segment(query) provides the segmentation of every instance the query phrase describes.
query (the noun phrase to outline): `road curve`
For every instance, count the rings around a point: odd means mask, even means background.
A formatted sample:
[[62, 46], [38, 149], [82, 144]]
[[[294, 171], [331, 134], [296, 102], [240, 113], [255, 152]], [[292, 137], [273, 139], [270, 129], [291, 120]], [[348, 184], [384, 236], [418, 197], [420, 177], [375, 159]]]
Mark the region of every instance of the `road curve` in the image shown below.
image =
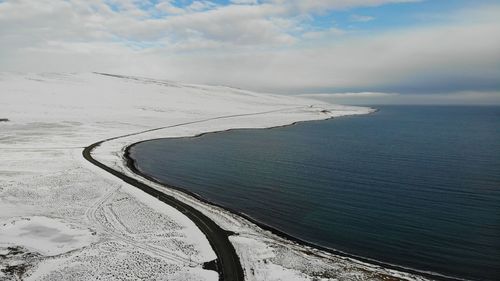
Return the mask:
[[233, 246], [229, 240], [229, 236], [231, 233], [226, 231], [220, 227], [212, 220], [196, 209], [178, 200], [171, 196], [165, 194], [160, 191], [124, 174], [113, 169], [94, 159], [91, 154], [92, 150], [102, 144], [105, 141], [99, 141], [85, 148], [82, 153], [84, 158], [91, 163], [117, 177], [129, 184], [134, 186], [165, 203], [175, 208], [181, 212], [194, 222], [199, 229], [204, 233], [208, 240], [217, 257], [216, 268], [219, 274], [219, 280], [232, 281], [244, 281], [244, 275], [242, 267], [236, 252]]
[[[109, 141], [117, 139], [141, 134], [154, 131], [210, 121], [221, 119], [240, 117], [261, 115], [278, 112], [304, 108], [307, 106], [292, 106], [284, 108], [273, 110], [258, 112], [228, 115], [219, 116], [161, 127], [141, 131], [110, 138], [94, 143], [84, 148], [82, 155], [88, 161], [98, 167], [121, 179], [125, 182], [134, 186], [165, 203], [175, 208], [184, 214], [195, 223], [198, 228], [204, 233], [208, 240], [217, 257], [215, 268], [219, 274], [219, 280], [230, 281], [244, 281], [244, 273], [238, 256], [233, 246], [229, 240], [229, 237], [232, 233], [221, 228], [212, 220], [199, 211], [189, 205], [178, 200], [150, 186], [111, 168], [98, 161], [92, 157], [91, 152], [103, 143]], [[134, 166], [129, 163], [127, 163], [130, 168]], [[126, 161], [130, 161], [129, 157]]]

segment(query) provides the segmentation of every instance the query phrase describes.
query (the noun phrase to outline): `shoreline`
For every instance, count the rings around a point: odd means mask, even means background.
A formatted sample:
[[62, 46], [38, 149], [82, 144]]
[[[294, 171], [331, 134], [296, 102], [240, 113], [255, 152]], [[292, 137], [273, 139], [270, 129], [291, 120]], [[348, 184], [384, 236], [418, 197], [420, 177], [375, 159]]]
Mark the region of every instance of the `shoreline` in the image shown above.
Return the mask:
[[[123, 155], [126, 167], [135, 174], [159, 185], [166, 188], [170, 188], [192, 197], [201, 202], [208, 205], [220, 208], [234, 215], [241, 217], [254, 224], [263, 230], [268, 231], [281, 238], [306, 247], [326, 252], [345, 259], [349, 259], [359, 263], [363, 263], [376, 266], [387, 269], [394, 270], [435, 280], [450, 281], [461, 281], [468, 280], [455, 277], [449, 276], [433, 272], [423, 271], [380, 261], [373, 259], [352, 254], [319, 245], [293, 236], [281, 230], [255, 219], [248, 215], [209, 200], [199, 195], [184, 188], [160, 181], [155, 178], [144, 173], [139, 170], [136, 165], [135, 160], [130, 157], [130, 151], [136, 145], [148, 141], [166, 139], [172, 139], [197, 138], [209, 134], [222, 133], [237, 130], [252, 130], [271, 129], [292, 126], [300, 123], [320, 121], [325, 121], [336, 118], [347, 117], [358, 117], [358, 115], [342, 115], [344, 116], [331, 117], [320, 120], [299, 121], [288, 124], [263, 128], [234, 128], [211, 132], [206, 132], [191, 136], [167, 138], [169, 137], [158, 138], [154, 138], [133, 143], [125, 147]], [[370, 108], [374, 110], [367, 114], [373, 114], [379, 112], [379, 109]], [[313, 252], [307, 251], [307, 254], [318, 256]]]
[[141, 190], [176, 209], [183, 214], [195, 224], [206, 237], [217, 257], [216, 260], [205, 262], [202, 267], [203, 269], [214, 270], [219, 274], [219, 281], [225, 280], [232, 281], [245, 281], [243, 270], [239, 258], [234, 247], [229, 240], [231, 233], [223, 229], [212, 220], [193, 207], [142, 182], [134, 178], [128, 176], [105, 165], [92, 157], [92, 150], [108, 140], [104, 140], [92, 144], [84, 148], [82, 152], [83, 157], [92, 164], [117, 177], [127, 183]]

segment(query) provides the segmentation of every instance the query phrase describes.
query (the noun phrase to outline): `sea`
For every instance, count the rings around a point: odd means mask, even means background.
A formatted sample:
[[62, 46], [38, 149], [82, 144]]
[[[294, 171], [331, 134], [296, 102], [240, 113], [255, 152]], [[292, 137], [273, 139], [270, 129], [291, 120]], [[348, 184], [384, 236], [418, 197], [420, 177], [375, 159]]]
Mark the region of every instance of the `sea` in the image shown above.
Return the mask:
[[321, 121], [304, 122], [289, 126], [266, 129], [244, 129], [205, 134], [199, 137], [149, 140], [135, 145], [129, 150], [138, 170], [164, 183], [196, 194], [206, 200], [240, 213], [274, 229], [306, 242], [325, 248], [385, 264], [448, 277], [471, 280], [500, 280], [500, 106], [377, 106], [378, 111], [367, 115], [342, 117]]

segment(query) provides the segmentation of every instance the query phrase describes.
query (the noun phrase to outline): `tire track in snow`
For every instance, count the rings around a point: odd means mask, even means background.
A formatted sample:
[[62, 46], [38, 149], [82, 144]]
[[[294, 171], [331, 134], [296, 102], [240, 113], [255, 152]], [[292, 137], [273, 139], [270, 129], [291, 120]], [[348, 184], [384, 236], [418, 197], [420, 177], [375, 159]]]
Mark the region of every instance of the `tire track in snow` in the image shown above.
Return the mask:
[[[125, 244], [130, 245], [167, 260], [173, 261], [177, 264], [191, 266], [198, 265], [188, 258], [153, 246], [145, 243], [142, 241], [137, 241], [132, 238], [127, 236], [123, 231], [120, 231], [113, 227], [113, 223], [109, 219], [103, 206], [112, 198], [115, 193], [122, 188], [115, 188], [103, 196], [87, 210], [86, 215], [89, 221], [94, 222], [96, 226], [98, 226], [100, 231], [101, 231], [120, 241], [125, 242]], [[108, 221], [109, 225], [102, 221], [97, 214], [102, 211], [104, 219]], [[117, 221], [116, 223], [121, 223], [117, 217], [111, 218]]]

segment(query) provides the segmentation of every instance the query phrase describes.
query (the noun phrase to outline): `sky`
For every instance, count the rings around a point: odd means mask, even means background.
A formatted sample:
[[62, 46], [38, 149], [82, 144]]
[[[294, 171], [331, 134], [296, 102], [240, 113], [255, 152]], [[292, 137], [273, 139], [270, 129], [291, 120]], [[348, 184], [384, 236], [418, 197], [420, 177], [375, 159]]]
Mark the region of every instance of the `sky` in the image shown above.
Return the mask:
[[342, 103], [361, 104], [396, 103], [425, 104], [500, 104], [500, 1], [474, 0], [202, 0], [0, 0], [0, 72], [104, 72], [151, 77], [184, 82], [231, 86], [259, 91], [296, 95], [308, 94]]

